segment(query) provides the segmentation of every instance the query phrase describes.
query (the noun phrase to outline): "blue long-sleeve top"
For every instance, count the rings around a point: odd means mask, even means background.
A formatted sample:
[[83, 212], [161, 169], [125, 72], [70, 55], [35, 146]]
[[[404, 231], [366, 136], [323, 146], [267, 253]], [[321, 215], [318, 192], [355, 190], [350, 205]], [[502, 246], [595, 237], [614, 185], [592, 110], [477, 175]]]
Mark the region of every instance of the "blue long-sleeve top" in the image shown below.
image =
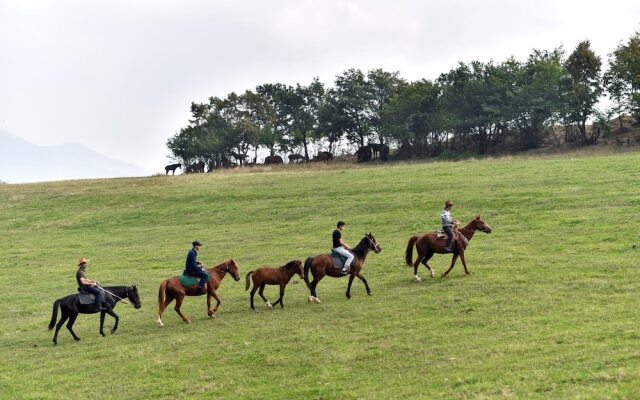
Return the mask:
[[186, 271], [198, 271], [201, 269], [200, 268], [197, 263], [197, 251], [193, 247], [189, 252], [186, 259]]

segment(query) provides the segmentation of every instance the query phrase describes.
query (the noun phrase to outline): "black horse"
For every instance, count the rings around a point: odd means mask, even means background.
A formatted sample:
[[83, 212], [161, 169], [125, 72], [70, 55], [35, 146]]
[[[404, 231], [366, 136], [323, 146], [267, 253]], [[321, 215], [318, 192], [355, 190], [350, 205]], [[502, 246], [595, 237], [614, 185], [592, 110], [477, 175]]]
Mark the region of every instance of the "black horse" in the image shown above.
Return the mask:
[[173, 164], [165, 166], [166, 175], [168, 175], [168, 171], [172, 171], [172, 174], [175, 175], [175, 171], [177, 168], [181, 168], [181, 164], [179, 163], [175, 164]]
[[[57, 337], [60, 329], [68, 318], [67, 327], [73, 337], [77, 341], [81, 339], [75, 333], [72, 328], [79, 313], [86, 314], [93, 314], [97, 312], [93, 303], [89, 304], [81, 304], [79, 294], [73, 294], [56, 300], [53, 305], [52, 317], [48, 327], [51, 330], [56, 327], [53, 339], [54, 345], [57, 345]], [[131, 287], [126, 286], [103, 287], [105, 292], [104, 305], [107, 310], [100, 313], [100, 335], [105, 336], [103, 329], [105, 313], [111, 315], [115, 320], [115, 324], [111, 330], [112, 334], [118, 329], [119, 316], [112, 310], [119, 300], [128, 299], [134, 306], [137, 310], [141, 307], [141, 303], [136, 286]], [[62, 313], [60, 321], [56, 324], [58, 309], [60, 307]]]

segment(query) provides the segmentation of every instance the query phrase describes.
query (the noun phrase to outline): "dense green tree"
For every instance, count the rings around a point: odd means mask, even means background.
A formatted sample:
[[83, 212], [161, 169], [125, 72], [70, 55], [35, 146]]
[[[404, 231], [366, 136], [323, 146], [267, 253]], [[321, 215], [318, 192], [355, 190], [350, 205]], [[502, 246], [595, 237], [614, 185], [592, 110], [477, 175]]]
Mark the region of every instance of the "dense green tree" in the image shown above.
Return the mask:
[[609, 94], [617, 107], [620, 111], [627, 109], [634, 117], [636, 121], [640, 121], [640, 31], [637, 31], [629, 40], [626, 44], [620, 44], [609, 57], [609, 70], [605, 76], [605, 80]]
[[565, 67], [570, 78], [568, 84], [569, 85], [567, 97], [567, 120], [572, 123], [576, 124], [580, 133], [581, 141], [586, 144], [591, 144], [597, 142], [597, 137], [593, 129], [591, 135], [587, 133], [586, 125], [587, 121], [595, 111], [595, 106], [602, 92], [602, 79], [600, 74], [601, 68], [601, 59], [590, 49], [590, 41], [586, 40], [578, 44], [576, 48], [569, 56], [565, 62]]

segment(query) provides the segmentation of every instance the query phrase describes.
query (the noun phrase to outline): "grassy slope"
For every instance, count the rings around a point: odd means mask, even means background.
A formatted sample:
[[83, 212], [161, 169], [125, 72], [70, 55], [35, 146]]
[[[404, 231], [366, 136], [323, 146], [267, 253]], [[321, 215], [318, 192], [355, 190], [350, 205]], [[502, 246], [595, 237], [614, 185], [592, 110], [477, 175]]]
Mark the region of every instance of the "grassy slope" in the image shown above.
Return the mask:
[[[276, 169], [270, 172], [218, 174], [0, 186], [0, 338], [1, 346], [0, 389], [3, 398], [78, 398], [93, 394], [103, 398], [174, 398], [179, 397], [274, 398], [640, 398], [639, 289], [638, 271], [640, 211], [640, 153], [589, 157], [510, 158], [452, 163], [376, 166], [346, 170]], [[365, 232], [374, 232], [384, 251], [367, 259], [365, 274], [375, 295], [367, 297], [362, 284], [355, 280], [350, 302], [344, 299], [347, 280], [324, 279], [317, 288], [323, 304], [307, 304], [304, 284], [289, 285], [283, 310], [267, 310], [259, 301], [257, 313], [249, 310], [243, 274], [261, 265], [275, 265], [327, 251], [334, 222], [340, 218], [349, 222], [344, 238], [354, 246]], [[83, 339], [76, 344], [64, 328], [60, 334], [60, 345], [54, 348], [47, 328], [53, 300], [75, 290], [75, 262], [81, 255], [92, 259], [88, 275], [108, 285], [138, 283], [144, 305], [140, 311], [119, 304], [120, 328], [116, 335], [98, 336], [98, 316], [80, 316], [74, 328]], [[446, 198], [456, 202], [453, 215], [465, 222], [479, 213], [494, 229], [493, 235], [476, 234], [466, 257], [473, 276], [465, 277], [459, 264], [447, 278], [412, 282], [410, 270], [403, 265], [403, 254], [409, 235], [437, 228], [440, 208]], [[181, 271], [190, 241], [197, 238], [206, 243], [201, 258], [207, 265], [233, 256], [240, 264], [243, 282], [224, 279], [220, 292], [224, 300], [218, 319], [208, 320], [203, 298], [187, 298], [183, 310], [195, 322], [184, 326], [170, 307], [165, 316], [165, 328], [154, 326], [158, 282]], [[436, 256], [431, 264], [439, 274], [448, 266], [449, 257]], [[267, 296], [275, 300], [276, 288], [267, 288]]]

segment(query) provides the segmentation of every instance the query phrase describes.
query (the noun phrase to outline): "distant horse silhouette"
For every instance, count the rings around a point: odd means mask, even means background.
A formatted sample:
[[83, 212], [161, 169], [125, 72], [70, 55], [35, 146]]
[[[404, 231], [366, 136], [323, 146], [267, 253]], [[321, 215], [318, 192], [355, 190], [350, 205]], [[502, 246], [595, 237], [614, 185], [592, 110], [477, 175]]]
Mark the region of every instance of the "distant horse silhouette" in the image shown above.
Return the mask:
[[[431, 232], [420, 236], [412, 236], [408, 242], [405, 254], [405, 261], [408, 266], [414, 265], [414, 278], [417, 282], [421, 280], [417, 273], [420, 262], [430, 271], [431, 278], [435, 274], [428, 263], [431, 257], [436, 253], [442, 254], [447, 253], [444, 249], [446, 245], [446, 238], [439, 239], [436, 232]], [[479, 215], [462, 228], [457, 231], [462, 234], [464, 238], [459, 237], [454, 241], [452, 262], [448, 270], [443, 273], [442, 277], [446, 276], [454, 266], [459, 255], [464, 267], [465, 274], [470, 274], [467, 268], [464, 253], [469, 241], [473, 238], [475, 231], [481, 231], [485, 233], [491, 233], [491, 227], [483, 221]], [[414, 263], [412, 259], [414, 244], [416, 248], [418, 255]]]
[[[254, 271], [249, 271], [246, 275], [246, 285], [245, 290], [249, 290], [250, 282], [250, 275], [253, 282], [253, 287], [250, 293], [250, 304], [252, 309], [255, 310], [254, 303], [254, 294], [259, 289], [259, 295], [264, 300], [266, 305], [271, 308], [279, 303], [284, 309], [283, 300], [286, 285], [295, 274], [299, 275], [301, 279], [304, 279], [303, 265], [300, 260], [294, 260], [279, 268], [269, 268], [267, 267], [259, 268]], [[263, 292], [266, 284], [271, 285], [279, 285], [280, 289], [280, 296], [276, 302], [272, 305], [264, 295]]]
[[[187, 287], [183, 287], [179, 280], [179, 276], [175, 276], [165, 280], [160, 284], [158, 296], [159, 314], [156, 323], [160, 326], [164, 326], [161, 318], [164, 311], [169, 304], [175, 299], [176, 303], [174, 309], [185, 323], [191, 323], [191, 321], [182, 314], [180, 309], [185, 296], [197, 296], [198, 287], [197, 284]], [[216, 293], [222, 280], [227, 273], [231, 274], [235, 281], [239, 281], [240, 277], [238, 274], [238, 265], [232, 258], [219, 264], [214, 267], [206, 269], [210, 275], [210, 281], [206, 283], [205, 288], [207, 295], [207, 308], [209, 317], [214, 317], [221, 303], [221, 297]], [[214, 309], [211, 309], [211, 297], [215, 298], [217, 303]]]
[[201, 160], [199, 161], [191, 164], [187, 166], [185, 172], [188, 173], [204, 173], [205, 165], [204, 161]]
[[390, 150], [389, 146], [383, 144], [380, 149], [380, 159], [383, 161], [388, 161]]
[[381, 150], [382, 145], [381, 144], [369, 142], [369, 144], [367, 144], [371, 147], [373, 154], [373, 158], [374, 160], [379, 157], [378, 156]]
[[[304, 271], [304, 276], [305, 282], [310, 291], [309, 301], [320, 303], [316, 293], [317, 284], [326, 276], [340, 278], [344, 276], [339, 268], [334, 268], [332, 257], [328, 254], [324, 254], [313, 257], [309, 257], [305, 260]], [[346, 295], [347, 299], [351, 298], [350, 292], [353, 280], [356, 276], [364, 283], [367, 294], [371, 296], [371, 291], [366, 280], [362, 275], [361, 272], [368, 253], [372, 249], [376, 254], [382, 250], [373, 235], [370, 233], [364, 236], [356, 247], [351, 250], [355, 257], [350, 267], [349, 276], [349, 280]], [[313, 276], [313, 281], [309, 283], [309, 270]]]
[[370, 146], [363, 146], [358, 149], [355, 154], [357, 157], [358, 162], [366, 162], [371, 161], [372, 157], [372, 150]]
[[233, 152], [232, 151], [231, 156], [241, 165], [243, 165], [246, 161], [246, 160], [249, 156], [245, 154], [241, 154]]
[[265, 159], [264, 163], [265, 165], [274, 164], [283, 164], [283, 158], [277, 155], [273, 155], [271, 156], [267, 156]]
[[175, 175], [175, 171], [177, 168], [181, 168], [181, 164], [179, 163], [175, 163], [177, 164], [173, 164], [165, 166], [166, 175], [168, 175], [168, 172], [171, 171], [173, 175]]
[[[56, 327], [53, 339], [54, 346], [57, 342], [58, 333], [64, 323], [68, 318], [67, 328], [76, 341], [80, 340], [73, 330], [73, 326], [79, 313], [86, 314], [92, 314], [97, 313], [94, 304], [81, 304], [79, 294], [73, 294], [56, 300], [53, 305], [52, 317], [47, 329], [51, 330]], [[111, 331], [112, 334], [118, 329], [119, 317], [113, 310], [118, 301], [125, 298], [129, 299], [137, 310], [141, 307], [141, 303], [136, 286], [116, 286], [102, 288], [105, 292], [104, 300], [106, 311], [100, 312], [100, 327], [99, 331], [100, 335], [105, 336], [103, 329], [104, 323], [105, 313], [109, 314], [115, 319], [115, 323]], [[59, 307], [61, 311], [61, 320], [56, 324], [58, 309]]]
[[334, 159], [332, 158], [334, 158], [332, 153], [324, 151], [319, 151], [315, 158], [314, 156], [314, 161], [323, 161], [327, 162]]
[[299, 162], [305, 160], [305, 158], [303, 155], [299, 154], [290, 154], [288, 158], [289, 158], [289, 162], [292, 163]]

